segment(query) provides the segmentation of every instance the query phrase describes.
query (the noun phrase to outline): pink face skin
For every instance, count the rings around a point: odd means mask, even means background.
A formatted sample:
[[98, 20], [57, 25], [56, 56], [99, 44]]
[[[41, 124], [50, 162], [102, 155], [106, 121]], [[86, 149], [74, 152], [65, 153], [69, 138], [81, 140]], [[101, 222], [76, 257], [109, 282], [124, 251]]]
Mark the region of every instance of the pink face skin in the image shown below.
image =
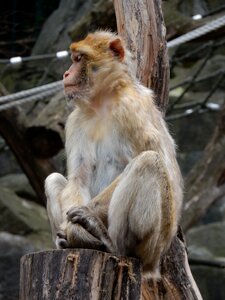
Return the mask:
[[71, 101], [81, 97], [85, 86], [86, 81], [85, 77], [84, 58], [80, 53], [75, 52], [71, 54], [72, 64], [68, 70], [64, 73], [63, 77], [64, 91], [68, 100]]

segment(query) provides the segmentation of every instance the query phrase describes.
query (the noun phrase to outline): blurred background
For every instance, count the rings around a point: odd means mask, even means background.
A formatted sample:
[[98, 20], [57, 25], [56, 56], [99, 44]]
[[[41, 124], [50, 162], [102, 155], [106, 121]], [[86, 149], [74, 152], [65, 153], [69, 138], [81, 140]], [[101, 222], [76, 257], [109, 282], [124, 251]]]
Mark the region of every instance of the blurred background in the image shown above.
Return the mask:
[[[19, 260], [22, 255], [28, 252], [52, 248], [51, 234], [45, 208], [45, 197], [43, 191], [43, 181], [48, 174], [56, 170], [65, 174], [64, 135], [64, 127], [69, 111], [63, 95], [61, 81], [64, 72], [70, 64], [68, 50], [70, 43], [83, 37], [89, 32], [101, 28], [116, 30], [116, 22], [112, 0], [47, 0], [26, 1], [22, 0], [0, 1], [0, 210], [0, 299], [9, 300], [18, 299], [19, 279]], [[186, 237], [190, 264], [194, 277], [205, 300], [225, 300], [225, 136], [225, 0], [168, 0], [162, 2], [167, 35], [170, 64], [170, 99], [166, 116], [168, 125], [177, 145], [178, 159], [185, 181], [185, 193], [184, 210], [181, 223]]]

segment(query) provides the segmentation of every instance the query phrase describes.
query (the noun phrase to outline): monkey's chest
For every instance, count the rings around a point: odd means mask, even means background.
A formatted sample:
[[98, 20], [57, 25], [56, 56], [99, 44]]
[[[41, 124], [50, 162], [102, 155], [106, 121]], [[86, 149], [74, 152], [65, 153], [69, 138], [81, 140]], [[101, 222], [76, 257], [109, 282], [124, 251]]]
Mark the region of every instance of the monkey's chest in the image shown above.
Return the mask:
[[90, 176], [90, 193], [92, 198], [98, 194], [108, 186], [124, 169], [128, 163], [132, 158], [133, 154], [129, 145], [124, 142], [123, 139], [114, 140], [110, 138], [98, 143], [94, 147], [92, 164], [92, 168]]

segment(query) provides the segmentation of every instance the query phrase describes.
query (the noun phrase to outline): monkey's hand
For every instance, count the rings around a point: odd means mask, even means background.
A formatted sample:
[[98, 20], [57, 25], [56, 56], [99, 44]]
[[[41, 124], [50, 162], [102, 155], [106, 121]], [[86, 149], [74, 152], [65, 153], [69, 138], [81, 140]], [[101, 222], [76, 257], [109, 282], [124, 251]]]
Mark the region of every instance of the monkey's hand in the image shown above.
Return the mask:
[[105, 226], [99, 217], [88, 207], [84, 206], [76, 207], [70, 209], [67, 214], [67, 222], [62, 226], [62, 230], [58, 232], [57, 237], [56, 243], [58, 248], [86, 248], [106, 251], [110, 252], [114, 252], [114, 248]]

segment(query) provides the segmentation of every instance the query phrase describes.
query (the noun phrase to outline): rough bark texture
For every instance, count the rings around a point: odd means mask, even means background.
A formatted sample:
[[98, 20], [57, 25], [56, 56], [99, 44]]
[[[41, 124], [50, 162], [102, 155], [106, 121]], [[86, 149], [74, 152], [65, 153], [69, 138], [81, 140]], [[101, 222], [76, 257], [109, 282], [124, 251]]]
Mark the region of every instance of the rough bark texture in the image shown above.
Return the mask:
[[136, 65], [138, 79], [145, 85], [153, 89], [156, 95], [156, 103], [164, 113], [168, 102], [169, 69], [165, 36], [166, 32], [163, 19], [160, 1], [156, 0], [145, 1], [127, 0], [114, 0], [117, 23], [117, 27], [119, 34], [125, 38], [127, 44], [135, 58], [134, 64]]
[[78, 250], [64, 250], [46, 251], [27, 255], [22, 258], [21, 263], [20, 286], [20, 300], [58, 300], [70, 300], [74, 299], [79, 300], [86, 300], [90, 299], [94, 300], [127, 299], [137, 300], [140, 299], [141, 271], [140, 263], [137, 259], [115, 256], [110, 253], [105, 253], [99, 251], [84, 249]]
[[169, 250], [162, 259], [161, 264], [161, 273], [162, 277], [161, 280], [153, 280], [143, 281], [142, 286], [142, 300], [198, 300], [202, 299], [198, 289], [194, 280], [192, 276], [188, 262], [187, 256], [183, 239], [181, 230], [179, 231], [177, 237], [173, 241]]
[[203, 155], [202, 159], [196, 164], [194, 168], [190, 173], [187, 179], [186, 188], [188, 192], [185, 201], [182, 222], [183, 229], [186, 231], [196, 223], [204, 214], [211, 204], [225, 194], [225, 162], [224, 158], [225, 140], [225, 102], [221, 114], [221, 116], [211, 139], [205, 149]]
[[6, 111], [0, 112], [0, 133], [7, 143], [17, 159], [24, 172], [27, 176], [32, 186], [36, 192], [40, 200], [40, 202], [45, 203], [44, 185], [44, 181], [47, 175], [56, 169], [51, 165], [50, 161], [37, 159], [32, 152], [30, 147], [29, 142], [26, 138], [25, 133], [25, 127], [23, 118], [21, 113], [18, 108], [11, 108]]
[[[165, 32], [161, 7], [161, 1], [151, 0], [147, 1], [125, 0], [114, 0], [118, 31], [125, 39], [129, 47], [136, 59], [137, 75], [141, 82], [147, 86], [152, 88], [156, 95], [156, 101], [160, 109], [165, 113], [168, 99], [168, 83], [169, 77], [168, 58], [165, 40]], [[201, 296], [193, 278], [187, 260], [187, 256], [181, 232], [179, 236], [174, 239], [172, 244], [162, 261], [162, 280], [150, 280], [144, 283], [142, 290], [143, 299], [186, 299], [190, 300], [195, 299], [201, 299]]]

